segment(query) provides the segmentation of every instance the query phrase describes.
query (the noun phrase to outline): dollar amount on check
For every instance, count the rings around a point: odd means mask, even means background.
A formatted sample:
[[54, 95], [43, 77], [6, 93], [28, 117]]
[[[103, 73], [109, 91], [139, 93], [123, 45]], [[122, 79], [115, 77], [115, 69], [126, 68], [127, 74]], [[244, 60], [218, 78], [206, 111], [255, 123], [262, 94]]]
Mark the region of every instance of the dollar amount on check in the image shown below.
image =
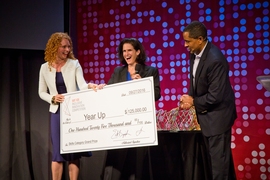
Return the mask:
[[104, 86], [104, 89], [99, 90], [96, 92], [92, 90], [79, 91], [65, 94], [65, 100], [60, 107], [60, 146], [62, 155], [65, 153], [91, 151], [110, 149], [115, 149], [135, 147], [158, 145], [157, 135], [156, 118], [153, 78], [152, 77]]

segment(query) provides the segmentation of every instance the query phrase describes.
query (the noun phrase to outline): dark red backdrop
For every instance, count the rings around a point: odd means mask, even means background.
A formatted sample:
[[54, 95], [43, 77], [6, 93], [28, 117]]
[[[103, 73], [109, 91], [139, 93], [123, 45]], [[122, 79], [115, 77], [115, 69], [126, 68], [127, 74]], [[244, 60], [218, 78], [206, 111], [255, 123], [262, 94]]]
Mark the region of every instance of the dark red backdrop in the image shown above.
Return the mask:
[[119, 64], [116, 54], [116, 49], [120, 41], [125, 37], [134, 37], [139, 39], [146, 48], [149, 59], [148, 64], [159, 68], [161, 84], [162, 96], [156, 105], [157, 110], [161, 109], [169, 110], [177, 106], [180, 95], [186, 93], [189, 85], [188, 67], [189, 59], [187, 50], [183, 47], [182, 30], [191, 20], [201, 20], [208, 28], [209, 40], [218, 45], [229, 61], [231, 69], [230, 74], [231, 81], [236, 97], [238, 117], [233, 128], [232, 145], [235, 167], [238, 179], [270, 179], [270, 146], [269, 142], [270, 128], [270, 92], [266, 91], [256, 80], [257, 75], [270, 75], [269, 44], [269, 1], [247, 1], [243, 0], [235, 1], [208, 1], [204, 2], [194, 1], [172, 1], [166, 2], [159, 0], [104, 1], [100, 0], [77, 0], [77, 14], [78, 57], [83, 67], [86, 80], [97, 83], [107, 83], [115, 67]]

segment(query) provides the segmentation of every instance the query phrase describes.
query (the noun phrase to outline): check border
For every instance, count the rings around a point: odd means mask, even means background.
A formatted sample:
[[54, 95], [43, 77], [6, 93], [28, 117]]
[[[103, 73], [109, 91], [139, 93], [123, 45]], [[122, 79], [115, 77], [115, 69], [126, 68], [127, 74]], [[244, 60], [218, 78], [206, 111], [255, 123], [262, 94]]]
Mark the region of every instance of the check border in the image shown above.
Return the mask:
[[142, 78], [142, 79], [113, 84], [105, 86], [104, 89], [96, 91], [90, 90], [78, 91], [64, 94], [65, 100], [60, 106], [60, 149], [62, 154], [76, 152], [94, 151], [99, 150], [116, 149], [158, 145], [156, 119], [156, 113], [154, 95], [154, 88], [153, 77]]

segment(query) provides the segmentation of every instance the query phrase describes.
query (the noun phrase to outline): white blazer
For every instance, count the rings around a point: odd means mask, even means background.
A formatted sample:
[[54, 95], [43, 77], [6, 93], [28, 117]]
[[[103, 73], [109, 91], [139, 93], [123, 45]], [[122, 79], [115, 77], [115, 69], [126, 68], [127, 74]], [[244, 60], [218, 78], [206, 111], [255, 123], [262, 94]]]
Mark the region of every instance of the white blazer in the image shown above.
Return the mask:
[[[57, 111], [59, 105], [53, 105], [51, 102], [52, 97], [58, 94], [56, 86], [56, 69], [52, 67], [50, 72], [49, 66], [47, 61], [46, 63], [42, 64], [40, 69], [39, 78], [39, 86], [38, 91], [40, 98], [46, 101], [50, 104], [49, 111], [53, 113]], [[83, 74], [82, 68], [78, 60], [76, 60], [68, 59], [64, 66], [61, 69], [64, 81], [66, 86], [67, 92], [73, 92], [75, 91], [88, 89], [88, 85], [85, 80]]]

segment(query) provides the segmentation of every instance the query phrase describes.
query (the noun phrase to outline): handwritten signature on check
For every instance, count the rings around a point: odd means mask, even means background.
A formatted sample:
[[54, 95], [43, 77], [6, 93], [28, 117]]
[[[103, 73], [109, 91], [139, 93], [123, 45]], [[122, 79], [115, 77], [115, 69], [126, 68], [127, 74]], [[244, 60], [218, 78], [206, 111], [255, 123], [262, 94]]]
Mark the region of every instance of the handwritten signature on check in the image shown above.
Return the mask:
[[[122, 132], [122, 130], [120, 130], [114, 129], [113, 132], [113, 136], [112, 134], [111, 139], [124, 138], [128, 136], [132, 136], [132, 133], [131, 135], [127, 129], [126, 132]], [[143, 129], [143, 127], [142, 127], [134, 133], [136, 134], [134, 135], [138, 136], [142, 133], [144, 132]]]

